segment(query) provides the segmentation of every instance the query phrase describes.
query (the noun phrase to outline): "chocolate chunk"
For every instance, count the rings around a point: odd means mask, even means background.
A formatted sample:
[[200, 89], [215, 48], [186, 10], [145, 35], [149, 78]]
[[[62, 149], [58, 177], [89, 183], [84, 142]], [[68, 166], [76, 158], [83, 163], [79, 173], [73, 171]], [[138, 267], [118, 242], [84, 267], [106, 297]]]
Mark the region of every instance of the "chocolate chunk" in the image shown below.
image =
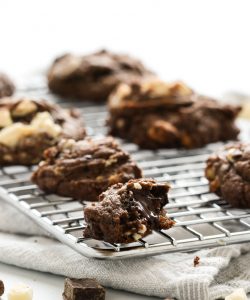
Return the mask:
[[141, 147], [154, 149], [161, 148], [169, 148], [173, 147], [178, 148], [192, 148], [201, 147], [209, 143], [236, 139], [239, 131], [235, 124], [235, 119], [240, 110], [240, 107], [220, 103], [212, 98], [202, 96], [196, 93], [184, 84], [179, 82], [175, 83], [167, 83], [157, 80], [148, 80], [130, 84], [123, 84], [119, 85], [109, 98], [109, 118], [108, 123], [110, 130], [110, 134], [120, 137], [137, 144]]
[[64, 300], [104, 300], [105, 298], [105, 290], [95, 279], [91, 279], [87, 278], [81, 279], [66, 278], [65, 281], [65, 286], [63, 296]]
[[113, 184], [120, 182], [126, 182], [134, 178], [139, 178], [142, 176], [141, 171], [131, 159], [128, 153], [124, 152], [113, 138], [108, 137], [97, 140], [87, 139], [77, 142], [73, 140], [62, 140], [57, 146], [47, 149], [44, 154], [45, 161], [42, 161], [37, 170], [32, 176], [32, 180], [43, 190], [49, 193], [55, 193], [59, 195], [72, 197], [76, 199], [91, 201], [96, 201], [101, 193]]
[[50, 90], [63, 96], [88, 100], [101, 101], [106, 100], [111, 91], [121, 82], [129, 82], [147, 76], [153, 76], [151, 72], [145, 68], [141, 62], [136, 59], [126, 55], [117, 54], [103, 50], [95, 53], [83, 56], [76, 56], [72, 54], [67, 54], [56, 59], [48, 72], [48, 83]]
[[236, 142], [238, 143], [231, 144], [224, 147], [217, 152], [211, 155], [207, 161], [207, 165], [206, 167], [205, 174], [209, 182], [210, 190], [223, 197], [227, 201], [234, 207], [250, 208], [250, 144], [248, 143]]
[[62, 138], [73, 138], [77, 140], [85, 137], [85, 130], [78, 111], [74, 110], [67, 110], [44, 100], [37, 100], [26, 98], [13, 99], [11, 98], [4, 98], [0, 100], [0, 165], [9, 165], [14, 164], [27, 165], [31, 165], [39, 162], [42, 158], [44, 150], [54, 145]]
[[5, 287], [4, 289], [4, 284], [2, 280], [0, 280], [0, 295], [1, 297], [4, 293]]
[[154, 230], [168, 229], [174, 225], [174, 221], [166, 216], [166, 212], [163, 207], [168, 203], [168, 198], [167, 193], [169, 189], [169, 185], [164, 183], [158, 183], [151, 179], [134, 179], [125, 184], [119, 183], [110, 187], [109, 189], [101, 194], [99, 198], [100, 202], [87, 206], [84, 211], [85, 219], [87, 226], [84, 232], [84, 236], [112, 243], [128, 243], [137, 241], [141, 238], [149, 234]]

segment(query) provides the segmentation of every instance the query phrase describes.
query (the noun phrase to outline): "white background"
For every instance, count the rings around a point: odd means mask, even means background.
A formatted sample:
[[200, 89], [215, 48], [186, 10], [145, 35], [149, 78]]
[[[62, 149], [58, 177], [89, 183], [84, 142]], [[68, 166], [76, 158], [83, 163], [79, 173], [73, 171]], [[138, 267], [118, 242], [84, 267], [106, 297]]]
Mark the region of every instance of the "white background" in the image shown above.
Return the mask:
[[199, 91], [213, 95], [219, 95], [228, 90], [241, 90], [250, 93], [250, 41], [250, 2], [246, 0], [113, 0], [51, 0], [47, 1], [21, 0], [0, 0], [0, 69], [4, 69], [14, 76], [43, 68], [57, 55], [66, 51], [71, 51], [79, 53], [86, 53], [103, 47], [118, 51], [129, 52], [139, 57], [165, 79], [182, 79]]
[[[87, 53], [101, 48], [130, 53], [140, 58], [163, 78], [168, 80], [181, 79], [185, 81], [198, 91], [212, 95], [220, 95], [229, 90], [235, 90], [250, 93], [250, 1], [246, 0], [168, 0], [71, 0], [67, 1], [57, 0], [42, 1], [28, 0], [0, 0], [0, 69], [9, 73], [12, 77], [19, 79], [38, 71], [45, 70], [54, 57], [68, 51], [79, 53]], [[61, 299], [63, 281], [61, 277], [50, 276], [6, 266], [0, 264], [0, 276], [5, 279], [8, 287], [19, 281], [27, 282], [35, 288], [35, 300], [54, 300]], [[129, 294], [109, 293], [107, 299], [137, 299]]]

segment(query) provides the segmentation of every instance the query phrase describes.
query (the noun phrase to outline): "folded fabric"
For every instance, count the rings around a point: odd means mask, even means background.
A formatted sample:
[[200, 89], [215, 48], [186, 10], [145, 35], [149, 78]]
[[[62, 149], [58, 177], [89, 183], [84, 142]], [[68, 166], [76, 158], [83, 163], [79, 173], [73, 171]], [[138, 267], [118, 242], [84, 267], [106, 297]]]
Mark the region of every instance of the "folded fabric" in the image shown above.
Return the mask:
[[[241, 287], [250, 293], [250, 244], [235, 245], [199, 251], [194, 253], [175, 253], [160, 255], [152, 257], [110, 261], [91, 259], [84, 257], [68, 247], [51, 238], [45, 237], [46, 233], [25, 216], [4, 201], [0, 200], [1, 209], [0, 214], [0, 231], [0, 261], [5, 263], [36, 270], [72, 277], [95, 277], [105, 286], [151, 296], [175, 298], [182, 300], [208, 300], [221, 298], [229, 294], [237, 287]], [[194, 268], [193, 261], [195, 256], [200, 256], [200, 264]]]

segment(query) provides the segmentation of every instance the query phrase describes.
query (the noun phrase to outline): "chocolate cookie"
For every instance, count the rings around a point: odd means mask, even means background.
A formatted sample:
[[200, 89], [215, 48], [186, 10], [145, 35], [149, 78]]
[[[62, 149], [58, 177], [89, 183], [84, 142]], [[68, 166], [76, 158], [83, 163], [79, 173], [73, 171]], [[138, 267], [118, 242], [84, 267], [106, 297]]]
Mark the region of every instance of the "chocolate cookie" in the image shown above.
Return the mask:
[[128, 243], [136, 241], [149, 234], [154, 230], [168, 229], [174, 225], [174, 222], [166, 216], [166, 212], [163, 208], [168, 202], [168, 198], [167, 194], [169, 189], [169, 184], [159, 183], [151, 179], [134, 179], [125, 184], [119, 183], [110, 187], [109, 189], [101, 194], [99, 198], [100, 202], [86, 207], [84, 211], [85, 219], [87, 226], [84, 232], [84, 236], [112, 243]]
[[15, 89], [14, 85], [10, 78], [5, 74], [4, 73], [0, 73], [0, 98], [5, 97], [11, 96], [14, 93]]
[[13, 164], [30, 165], [37, 163], [42, 159], [43, 151], [57, 143], [62, 137], [67, 138], [69, 137], [77, 139], [82, 139], [85, 135], [85, 131], [82, 120], [81, 120], [77, 110], [66, 110], [56, 105], [50, 103], [44, 100], [35, 100], [27, 98], [14, 99], [8, 98], [4, 98], [0, 100], [0, 165], [9, 165]]
[[215, 154], [211, 155], [207, 162], [207, 166], [205, 172], [206, 177], [209, 180], [210, 190], [223, 197], [227, 201], [234, 207], [241, 207], [250, 208], [250, 144], [238, 142], [230, 145], [226, 146]]
[[109, 110], [110, 116], [108, 122], [110, 130], [110, 134], [126, 139], [137, 144], [143, 148], [149, 148], [153, 149], [162, 148], [177, 147], [192, 148], [201, 147], [209, 143], [236, 139], [239, 131], [234, 122], [236, 117], [240, 110], [240, 107], [222, 104], [210, 98], [199, 95], [184, 84], [180, 82], [169, 84], [156, 80], [149, 80], [151, 81], [137, 82], [130, 84], [121, 84], [111, 95], [109, 101]]
[[56, 146], [46, 150], [44, 156], [46, 161], [42, 161], [38, 169], [33, 175], [32, 179], [44, 192], [53, 193], [63, 196], [68, 196], [77, 199], [92, 201], [96, 201], [100, 193], [107, 189], [111, 185], [120, 182], [126, 182], [131, 179], [141, 177], [141, 171], [130, 158], [129, 154], [123, 151], [118, 145], [113, 138], [110, 137], [97, 140], [88, 139], [76, 142], [73, 140], [63, 140]]
[[89, 100], [100, 101], [106, 100], [111, 91], [121, 82], [129, 82], [134, 79], [145, 77], [153, 74], [145, 68], [141, 62], [136, 59], [126, 55], [115, 54], [104, 50], [89, 55], [81, 56], [76, 56], [72, 54], [67, 54], [56, 59], [48, 72], [48, 84], [51, 91], [63, 96]]

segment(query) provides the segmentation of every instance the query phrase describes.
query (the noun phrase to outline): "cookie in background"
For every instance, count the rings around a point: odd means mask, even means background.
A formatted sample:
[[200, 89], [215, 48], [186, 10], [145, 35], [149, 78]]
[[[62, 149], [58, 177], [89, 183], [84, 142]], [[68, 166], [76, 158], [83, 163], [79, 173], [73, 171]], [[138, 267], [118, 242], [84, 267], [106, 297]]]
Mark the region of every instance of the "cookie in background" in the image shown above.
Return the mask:
[[158, 79], [138, 81], [129, 84], [120, 84], [109, 98], [108, 106], [109, 110], [109, 117], [108, 124], [110, 134], [120, 137], [137, 144], [143, 148], [155, 149], [162, 148], [189, 148], [187, 149], [202, 147], [210, 143], [237, 139], [239, 131], [234, 121], [242, 108], [238, 105], [224, 104], [210, 97], [204, 96], [199, 94], [182, 82], [176, 82], [170, 83], [162, 81]]
[[144, 66], [141, 61], [131, 56], [115, 53], [106, 50], [102, 50], [91, 54], [83, 55], [65, 54], [54, 61], [48, 72], [48, 85], [51, 91], [62, 96], [85, 100], [90, 100], [98, 102], [107, 100], [107, 98], [113, 89], [121, 82], [130, 82], [137, 79], [154, 76], [153, 73]]

